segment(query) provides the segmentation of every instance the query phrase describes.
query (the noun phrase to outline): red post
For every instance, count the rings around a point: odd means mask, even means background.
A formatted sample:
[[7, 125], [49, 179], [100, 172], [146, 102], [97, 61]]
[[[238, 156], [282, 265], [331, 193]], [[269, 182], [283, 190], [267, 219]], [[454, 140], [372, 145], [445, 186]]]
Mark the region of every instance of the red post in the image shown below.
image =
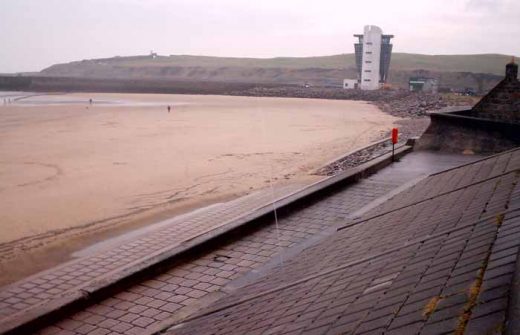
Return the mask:
[[392, 143], [395, 144], [398, 142], [398, 128], [393, 128], [392, 131]]
[[392, 131], [392, 162], [395, 162], [395, 155], [394, 157], [395, 149], [395, 145], [398, 141], [398, 128], [393, 128]]

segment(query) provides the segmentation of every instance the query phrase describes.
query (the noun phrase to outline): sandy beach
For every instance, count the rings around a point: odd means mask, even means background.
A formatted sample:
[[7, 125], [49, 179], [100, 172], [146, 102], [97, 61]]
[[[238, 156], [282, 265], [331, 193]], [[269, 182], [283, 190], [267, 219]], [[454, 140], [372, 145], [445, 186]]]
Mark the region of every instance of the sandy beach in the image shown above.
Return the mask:
[[[318, 177], [310, 173], [338, 155], [374, 141], [398, 119], [383, 113], [374, 106], [363, 102], [278, 98], [170, 95], [120, 94], [78, 94], [30, 96], [0, 106], [0, 246], [24, 243], [29, 249], [66, 234], [70, 230], [77, 234], [97, 232], [151, 219], [155, 216], [174, 214], [180, 210], [235, 197], [266, 187], [271, 179], [275, 185], [316, 181]], [[4, 253], [0, 250], [0, 260], [12, 257]], [[168, 113], [166, 105], [172, 105], [172, 111]]]

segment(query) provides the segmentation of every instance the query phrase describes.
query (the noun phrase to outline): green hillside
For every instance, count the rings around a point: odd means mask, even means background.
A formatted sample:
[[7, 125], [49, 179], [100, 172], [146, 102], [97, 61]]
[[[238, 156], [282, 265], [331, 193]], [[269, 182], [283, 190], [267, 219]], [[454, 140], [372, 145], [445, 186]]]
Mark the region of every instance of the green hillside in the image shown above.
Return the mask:
[[[85, 60], [55, 65], [41, 71], [40, 75], [47, 76], [88, 78], [141, 79], [175, 80], [205, 82], [233, 82], [263, 84], [292, 84], [301, 85], [306, 82], [316, 86], [341, 86], [344, 78], [357, 78], [354, 54], [342, 54], [338, 55], [315, 57], [240, 58], [181, 55], [161, 56], [153, 57], [149, 55]], [[427, 55], [400, 53], [393, 53], [390, 67], [389, 84], [406, 89], [410, 76], [423, 75], [438, 78], [441, 86], [451, 88], [476, 88], [480, 93], [494, 86], [503, 75], [505, 64], [511, 61], [511, 56], [495, 54], [465, 55]]]
[[[216, 68], [229, 67], [252, 68], [274, 68], [297, 69], [312, 68], [335, 69], [342, 69], [356, 66], [353, 53], [329, 56], [311, 57], [288, 57], [266, 58], [240, 58], [182, 55], [160, 56], [153, 58], [149, 56], [118, 57], [94, 60], [98, 62], [125, 67], [207, 67]], [[485, 73], [502, 75], [506, 63], [510, 61], [511, 56], [496, 54], [458, 55], [428, 55], [401, 53], [393, 53], [391, 65], [392, 70], [416, 70], [420, 69], [437, 72], [462, 72]], [[79, 65], [86, 61], [63, 64], [68, 66]], [[45, 72], [52, 70], [52, 67], [43, 71]]]
[[[167, 67], [177, 66], [184, 67], [214, 67], [212, 68], [227, 67], [256, 68], [291, 68], [295, 69], [310, 68], [322, 68], [333, 69], [344, 68], [353, 65], [354, 59], [353, 54], [345, 54], [340, 55], [313, 57], [287, 57], [265, 58], [245, 58], [223, 57], [204, 56], [182, 55], [160, 56], [153, 58], [149, 56], [116, 57], [103, 59], [92, 60], [90, 61], [104, 62], [107, 64], [120, 66], [137, 67], [143, 66], [148, 67], [152, 66]], [[77, 65], [89, 61], [83, 61], [58, 65]]]
[[422, 69], [437, 72], [461, 72], [484, 73], [503, 75], [505, 64], [511, 61], [511, 56], [496, 54], [460, 55], [427, 55], [400, 53], [395, 53], [392, 57], [391, 69], [400, 70], [411, 70]]

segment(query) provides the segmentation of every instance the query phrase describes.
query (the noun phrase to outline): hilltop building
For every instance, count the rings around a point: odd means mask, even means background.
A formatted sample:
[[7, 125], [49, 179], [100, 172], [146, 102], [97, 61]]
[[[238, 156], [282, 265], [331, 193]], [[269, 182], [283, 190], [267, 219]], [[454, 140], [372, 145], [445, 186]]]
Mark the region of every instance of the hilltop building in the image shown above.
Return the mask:
[[358, 43], [354, 43], [355, 51], [356, 63], [358, 74], [358, 79], [361, 89], [368, 90], [375, 90], [380, 88], [387, 81], [391, 57], [392, 45], [390, 41], [395, 35], [384, 35], [379, 27], [372, 25], [364, 26], [364, 35], [353, 35], [359, 39]]

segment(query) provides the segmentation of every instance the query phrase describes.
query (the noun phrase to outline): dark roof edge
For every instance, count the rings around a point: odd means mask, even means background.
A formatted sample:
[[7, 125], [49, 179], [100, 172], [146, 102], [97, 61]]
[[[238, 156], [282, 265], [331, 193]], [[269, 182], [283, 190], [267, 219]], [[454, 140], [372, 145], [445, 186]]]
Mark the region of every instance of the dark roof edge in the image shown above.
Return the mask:
[[430, 174], [430, 176], [433, 176], [441, 174], [450, 171], [460, 168], [477, 163], [490, 159], [494, 158], [501, 155], [514, 152], [518, 150], [520, 150], [520, 147], [516, 147], [518, 148], [515, 148], [504, 151], [494, 154], [485, 157], [471, 162], [467, 163], [451, 168], [445, 170]]
[[[226, 304], [186, 318], [173, 323], [170, 327], [177, 327], [195, 320], [221, 311], [264, 296], [273, 293], [289, 288], [310, 280], [333, 273], [352, 266], [368, 261], [373, 260], [388, 254], [425, 241], [440, 236], [452, 233], [471, 226], [478, 223], [496, 219], [497, 213], [493, 214], [458, 227], [452, 228], [430, 235], [420, 237], [406, 243], [405, 245], [392, 248], [378, 253], [374, 255], [369, 255], [360, 259], [355, 260], [334, 268], [321, 271], [296, 280], [292, 282], [283, 284], [279, 286], [265, 291], [241, 298], [240, 300]], [[504, 215], [515, 212], [520, 211], [520, 208], [515, 208], [502, 211], [498, 215], [502, 214]]]
[[371, 220], [380, 217], [390, 214], [403, 209], [423, 203], [445, 195], [463, 190], [467, 188], [487, 182], [494, 179], [499, 178], [512, 173], [519, 173], [520, 169], [514, 169], [500, 174], [465, 185], [446, 192], [440, 193], [434, 196], [429, 197], [395, 208], [389, 210], [385, 212], [374, 215], [367, 218], [362, 218], [361, 220], [352, 222], [346, 225], [337, 228], [337, 232], [351, 227]]
[[518, 334], [518, 330], [520, 330], [520, 251], [519, 249], [517, 256], [514, 275], [511, 284], [511, 288], [509, 293], [509, 297], [507, 313], [505, 335], [513, 335]]

